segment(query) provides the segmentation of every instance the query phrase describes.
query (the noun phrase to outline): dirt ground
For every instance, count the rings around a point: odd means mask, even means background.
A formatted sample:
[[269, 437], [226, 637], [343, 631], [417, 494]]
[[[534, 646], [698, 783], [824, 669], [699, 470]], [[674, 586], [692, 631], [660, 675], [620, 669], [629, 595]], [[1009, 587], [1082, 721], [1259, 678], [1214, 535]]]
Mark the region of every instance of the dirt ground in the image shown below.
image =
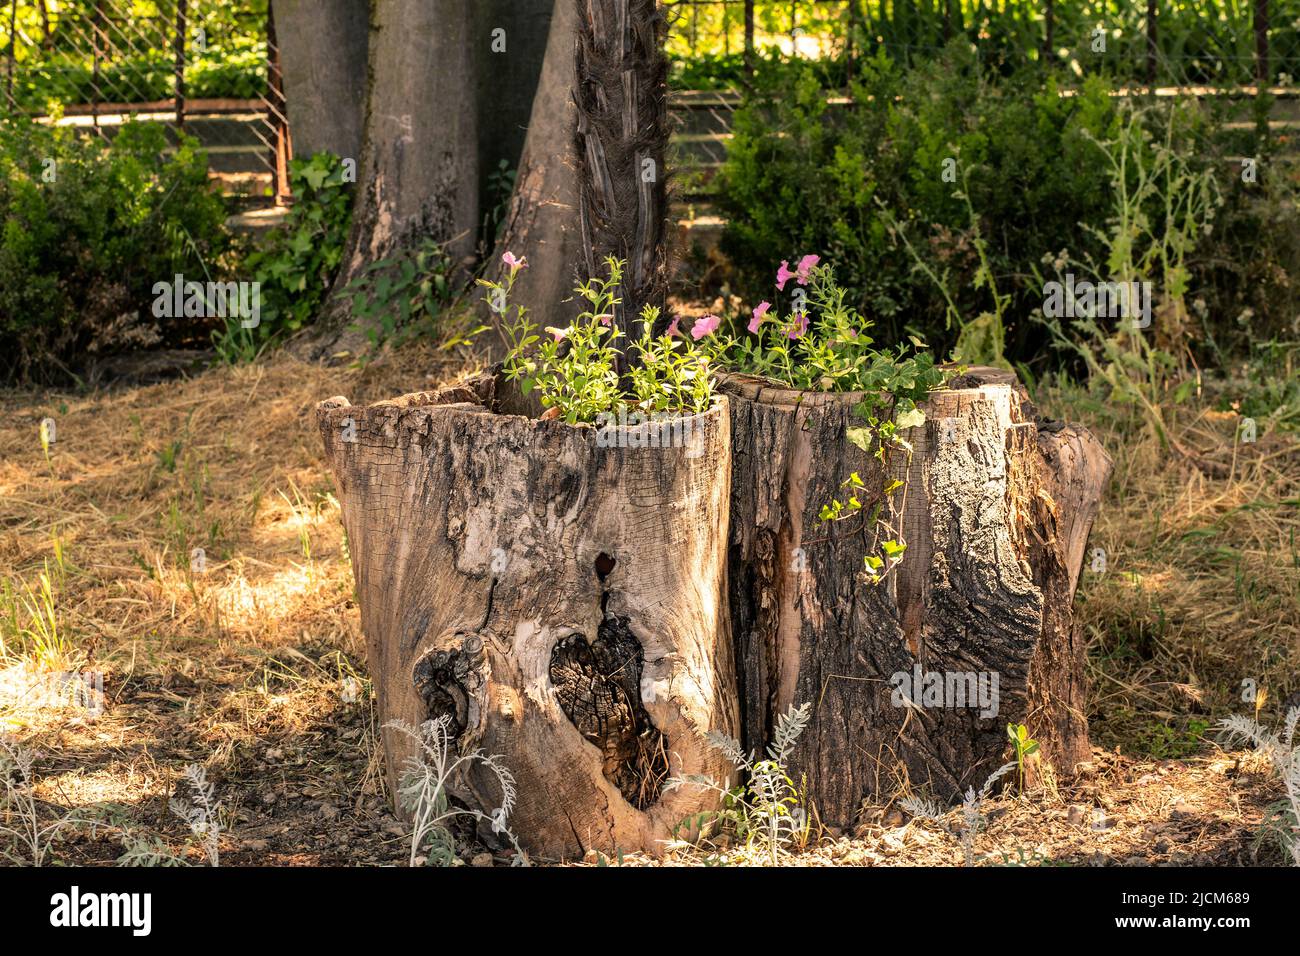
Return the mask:
[[[82, 394], [0, 392], [0, 709], [0, 729], [33, 750], [43, 819], [80, 807], [90, 822], [64, 829], [52, 855], [61, 863], [112, 864], [132, 837], [156, 839], [196, 863], [202, 859], [167, 799], [184, 791], [184, 767], [202, 764], [225, 811], [222, 865], [404, 865], [409, 849], [405, 832], [387, 807], [349, 565], [333, 491], [310, 412], [317, 401], [341, 393], [357, 404], [431, 386], [455, 375], [462, 363], [447, 353], [409, 350], [361, 368], [322, 368], [283, 358], [164, 384]], [[1254, 679], [1272, 695], [1261, 715], [1272, 724], [1298, 690], [1300, 450], [1294, 440], [1269, 435], [1246, 451], [1232, 443], [1233, 416], [1204, 406], [1186, 419], [1181, 435], [1203, 460], [1175, 461], [1128, 423], [1080, 395], [1059, 394], [1060, 405], [1097, 428], [1118, 459], [1115, 487], [1093, 536], [1109, 565], [1085, 578], [1078, 604], [1092, 639], [1094, 759], [1075, 782], [992, 799], [984, 808], [988, 827], [968, 847], [938, 824], [908, 817], [895, 802], [866, 809], [854, 834], [825, 834], [788, 862], [807, 865], [1011, 863], [1081, 865], [1278, 864], [1283, 856], [1260, 828], [1281, 788], [1256, 754], [1221, 751], [1211, 735], [1216, 717], [1251, 710], [1239, 701], [1241, 680]], [[48, 672], [102, 673], [91, 711], [50, 699]], [[31, 607], [49, 607], [50, 631], [38, 653], [18, 620]], [[671, 850], [663, 863], [706, 862], [708, 852]], [[505, 863], [469, 843], [461, 855], [470, 864]], [[639, 853], [608, 861], [593, 854], [580, 864], [658, 863]], [[44, 450], [39, 435], [43, 418], [55, 420], [55, 440]], [[712, 862], [763, 862], [724, 848]]]

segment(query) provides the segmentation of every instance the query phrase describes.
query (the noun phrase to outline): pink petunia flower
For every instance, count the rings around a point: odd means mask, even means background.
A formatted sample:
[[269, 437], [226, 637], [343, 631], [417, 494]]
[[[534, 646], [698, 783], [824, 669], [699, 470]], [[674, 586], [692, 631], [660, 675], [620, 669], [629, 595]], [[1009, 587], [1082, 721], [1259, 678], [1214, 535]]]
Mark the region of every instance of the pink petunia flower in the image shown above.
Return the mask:
[[528, 267], [525, 256], [516, 258], [511, 252], [508, 251], [503, 254], [502, 262], [513, 271]]
[[547, 327], [546, 330], [553, 338], [556, 343], [563, 341], [567, 336], [568, 330], [554, 327]]
[[798, 313], [794, 315], [794, 324], [787, 329], [787, 337], [791, 339], [797, 339], [807, 332], [809, 324], [807, 313]]
[[747, 327], [750, 334], [756, 334], [764, 316], [771, 307], [771, 303], [767, 301], [763, 301], [753, 311], [751, 320]]
[[678, 332], [678, 327], [682, 317], [679, 315], [675, 315], [668, 327], [665, 334], [669, 337], [677, 336]]
[[801, 258], [796, 270], [796, 276], [797, 280], [800, 285], [807, 285], [810, 272], [820, 261], [820, 257], [816, 255], [807, 255]]
[[613, 319], [613, 314], [601, 314], [596, 317], [601, 324], [605, 326], [610, 326]]
[[783, 291], [786, 284], [791, 278], [796, 278], [797, 274], [789, 271], [789, 265], [788, 260], [782, 260], [779, 270], [778, 268], [776, 287], [778, 291]]
[[718, 327], [721, 321], [720, 317], [709, 314], [698, 319], [692, 327], [691, 332], [693, 339], [698, 340], [715, 331]]

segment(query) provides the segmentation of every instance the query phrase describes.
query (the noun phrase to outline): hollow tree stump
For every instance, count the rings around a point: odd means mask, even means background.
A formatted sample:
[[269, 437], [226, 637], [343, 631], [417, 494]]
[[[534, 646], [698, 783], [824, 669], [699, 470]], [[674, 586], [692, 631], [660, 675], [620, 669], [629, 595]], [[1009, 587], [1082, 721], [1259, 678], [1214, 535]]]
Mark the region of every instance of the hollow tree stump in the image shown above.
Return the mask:
[[725, 377], [721, 389], [730, 397], [734, 454], [730, 546], [730, 601], [740, 684], [743, 738], [747, 749], [764, 746], [779, 714], [792, 704], [813, 703], [812, 721], [797, 746], [791, 768], [825, 824], [851, 827], [864, 797], [887, 795], [904, 783], [948, 799], [981, 782], [1007, 758], [1006, 724], [1023, 722], [1040, 744], [1043, 759], [1065, 774], [1089, 755], [1084, 695], [1084, 643], [1073, 622], [1071, 607], [1087, 537], [1112, 465], [1104, 449], [1081, 427], [1037, 421], [1027, 396], [1009, 372], [974, 368], [926, 401], [927, 422], [902, 436], [915, 448], [911, 460], [895, 452], [888, 471], [907, 485], [893, 496], [907, 548], [900, 563], [877, 585], [866, 580], [863, 563], [873, 537], [863, 521], [819, 522], [819, 513], [854, 471], [877, 493], [884, 483], [880, 464], [845, 438], [859, 394], [800, 393], [744, 376]]
[[[699, 787], [662, 790], [667, 777], [698, 773], [725, 775], [729, 765], [702, 737], [707, 730], [739, 732], [734, 666], [724, 593], [730, 464], [729, 417], [724, 403], [677, 426], [609, 426], [616, 447], [602, 447], [595, 428], [524, 416], [518, 396], [488, 374], [462, 385], [360, 408], [336, 397], [318, 405], [317, 418], [339, 493], [380, 717], [414, 723], [449, 714], [460, 748], [499, 754], [517, 779], [518, 801], [507, 823], [528, 851], [546, 858], [580, 857], [588, 848], [659, 851], [672, 826], [714, 803]], [[455, 798], [489, 813], [501, 798], [492, 779], [471, 774], [451, 791]], [[396, 783], [412, 748], [405, 734], [383, 731], [388, 777]]]

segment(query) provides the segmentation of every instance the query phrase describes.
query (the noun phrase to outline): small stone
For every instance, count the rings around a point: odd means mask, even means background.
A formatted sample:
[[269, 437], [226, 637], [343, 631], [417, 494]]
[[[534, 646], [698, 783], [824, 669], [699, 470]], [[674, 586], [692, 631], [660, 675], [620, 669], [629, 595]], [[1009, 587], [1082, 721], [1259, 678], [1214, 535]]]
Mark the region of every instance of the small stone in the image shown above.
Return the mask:
[[1098, 809], [1093, 811], [1092, 818], [1092, 830], [1107, 830], [1114, 826], [1114, 818], [1102, 810]]
[[263, 852], [267, 850], [268, 846], [268, 841], [261, 839], [251, 839], [244, 842], [244, 847], [251, 852]]
[[583, 858], [585, 863], [591, 864], [595, 864], [599, 862], [599, 853], [593, 848], [586, 851]]
[[1069, 805], [1067, 812], [1067, 822], [1071, 825], [1079, 826], [1083, 824], [1087, 817], [1087, 810], [1084, 806], [1077, 804]]
[[476, 867], [490, 867], [494, 865], [494, 860], [491, 854], [487, 852], [483, 852], [474, 856], [471, 861], [471, 866]]

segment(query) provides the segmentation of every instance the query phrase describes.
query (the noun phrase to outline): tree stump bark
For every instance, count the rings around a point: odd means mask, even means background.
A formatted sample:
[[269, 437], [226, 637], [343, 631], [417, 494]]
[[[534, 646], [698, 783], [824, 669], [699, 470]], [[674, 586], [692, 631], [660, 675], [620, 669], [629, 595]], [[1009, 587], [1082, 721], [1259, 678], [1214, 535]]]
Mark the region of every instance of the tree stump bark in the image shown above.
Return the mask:
[[800, 741], [791, 768], [825, 824], [851, 827], [864, 798], [889, 794], [904, 785], [949, 799], [982, 782], [1007, 756], [1006, 724], [1023, 722], [1040, 744], [1043, 759], [1064, 773], [1089, 755], [1084, 695], [1084, 643], [1073, 622], [1071, 607], [1087, 537], [1112, 465], [1104, 449], [1081, 427], [1039, 421], [1023, 390], [1008, 372], [974, 368], [927, 400], [927, 423], [904, 434], [915, 450], [909, 462], [899, 453], [890, 461], [889, 477], [906, 481], [892, 502], [907, 548], [900, 563], [877, 585], [866, 581], [863, 564], [873, 536], [863, 522], [820, 523], [819, 513], [854, 471], [878, 492], [886, 479], [878, 462], [846, 439], [852, 408], [863, 396], [797, 392], [740, 375], [724, 378], [732, 413], [733, 459], [729, 593], [740, 683], [743, 738], [746, 748], [764, 746], [777, 716], [792, 704], [813, 703], [812, 722]]
[[[653, 425], [598, 429], [527, 417], [517, 395], [488, 374], [462, 385], [360, 408], [336, 397], [318, 405], [318, 422], [338, 487], [380, 717], [414, 723], [450, 714], [461, 748], [500, 754], [518, 782], [518, 801], [508, 823], [526, 850], [546, 858], [580, 857], [587, 849], [660, 851], [660, 843], [683, 818], [714, 804], [695, 786], [662, 791], [669, 776], [728, 773], [728, 764], [702, 737], [707, 730], [738, 733], [738, 709], [724, 592], [730, 473], [730, 426], [725, 404], [687, 420], [667, 437]], [[501, 798], [494, 785], [471, 774], [451, 795], [490, 814]], [[384, 730], [388, 777], [396, 782], [412, 747], [403, 734]]]

